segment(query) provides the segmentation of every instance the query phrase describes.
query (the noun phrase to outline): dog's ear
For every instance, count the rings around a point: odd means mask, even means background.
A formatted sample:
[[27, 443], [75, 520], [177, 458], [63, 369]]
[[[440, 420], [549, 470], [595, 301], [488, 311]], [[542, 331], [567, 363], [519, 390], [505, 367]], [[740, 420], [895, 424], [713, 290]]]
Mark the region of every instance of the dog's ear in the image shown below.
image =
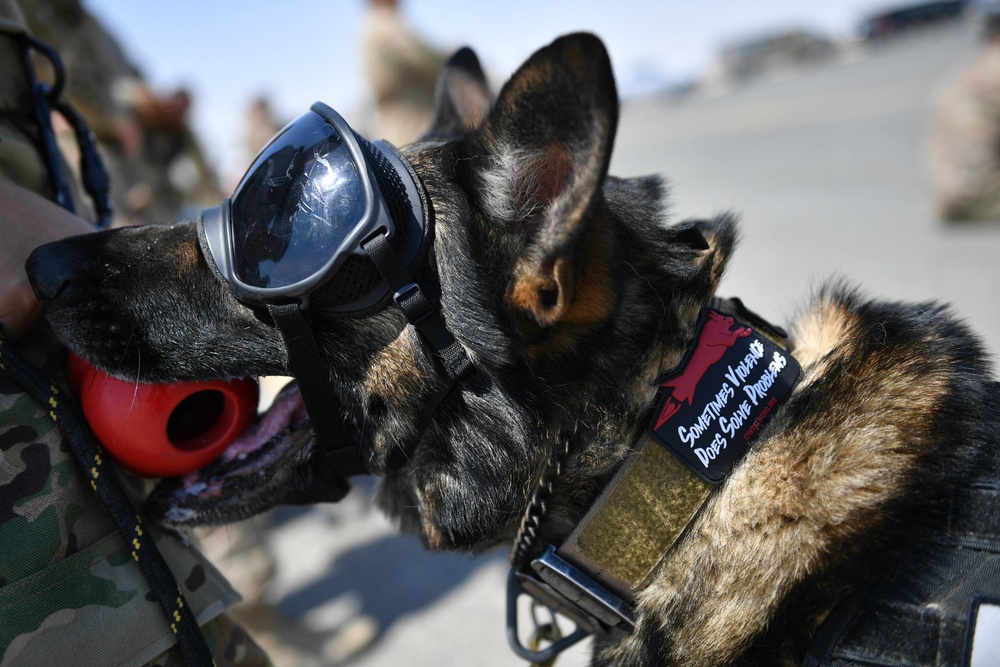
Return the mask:
[[477, 127], [486, 115], [492, 103], [492, 95], [476, 54], [470, 48], [464, 47], [452, 56], [443, 67], [438, 79], [435, 95], [436, 107], [434, 119], [430, 128], [421, 139], [425, 141], [443, 141], [457, 138]]
[[562, 37], [533, 55], [506, 83], [482, 128], [468, 139], [477, 169], [479, 205], [486, 215], [525, 242], [514, 262], [512, 279], [506, 297], [509, 306], [527, 315], [544, 328], [564, 320], [572, 307], [586, 249], [580, 241], [601, 194], [602, 185], [607, 174], [618, 118], [618, 98], [610, 60], [602, 41], [590, 34], [576, 34]]

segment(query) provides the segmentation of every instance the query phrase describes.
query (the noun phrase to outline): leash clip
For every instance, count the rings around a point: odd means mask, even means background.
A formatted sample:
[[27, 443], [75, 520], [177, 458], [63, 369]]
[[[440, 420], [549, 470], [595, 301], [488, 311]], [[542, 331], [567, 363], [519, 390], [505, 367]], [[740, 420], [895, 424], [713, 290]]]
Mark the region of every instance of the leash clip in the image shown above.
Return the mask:
[[[633, 632], [635, 625], [634, 610], [629, 605], [558, 555], [554, 547], [548, 546], [544, 552], [527, 566], [515, 567], [510, 570], [507, 589], [507, 636], [510, 647], [518, 656], [532, 663], [550, 663], [561, 653], [590, 635], [623, 637]], [[552, 616], [552, 626], [556, 627], [556, 614], [565, 617], [577, 626], [570, 635], [557, 639], [554, 632], [548, 631], [554, 641], [544, 649], [537, 648], [539, 635], [537, 622], [530, 648], [523, 645], [518, 634], [518, 601], [521, 596], [528, 596], [536, 604], [547, 608]]]

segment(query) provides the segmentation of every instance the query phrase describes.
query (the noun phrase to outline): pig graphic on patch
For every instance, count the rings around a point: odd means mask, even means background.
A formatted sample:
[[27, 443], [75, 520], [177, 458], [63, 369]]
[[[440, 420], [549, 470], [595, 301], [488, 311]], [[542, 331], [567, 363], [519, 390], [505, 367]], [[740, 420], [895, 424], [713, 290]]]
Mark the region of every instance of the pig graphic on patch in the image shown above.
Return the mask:
[[672, 390], [666, 399], [654, 428], [658, 429], [680, 409], [682, 403], [692, 404], [697, 385], [710, 367], [721, 359], [727, 350], [733, 346], [738, 338], [749, 336], [753, 331], [746, 326], [731, 330], [736, 320], [730, 317], [709, 309], [708, 317], [699, 335], [695, 349], [682, 372], [660, 384], [660, 388], [668, 388]]

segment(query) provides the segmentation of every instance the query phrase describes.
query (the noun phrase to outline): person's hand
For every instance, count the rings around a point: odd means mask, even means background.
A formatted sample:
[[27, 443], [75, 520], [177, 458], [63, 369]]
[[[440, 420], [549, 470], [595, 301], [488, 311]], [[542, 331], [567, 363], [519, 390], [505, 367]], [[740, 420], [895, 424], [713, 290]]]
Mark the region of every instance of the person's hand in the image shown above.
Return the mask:
[[96, 231], [92, 225], [55, 204], [34, 193], [0, 177], [0, 330], [7, 339], [14, 340], [24, 335], [40, 317], [41, 308], [32, 291], [24, 267], [27, 257], [39, 245], [71, 236]]

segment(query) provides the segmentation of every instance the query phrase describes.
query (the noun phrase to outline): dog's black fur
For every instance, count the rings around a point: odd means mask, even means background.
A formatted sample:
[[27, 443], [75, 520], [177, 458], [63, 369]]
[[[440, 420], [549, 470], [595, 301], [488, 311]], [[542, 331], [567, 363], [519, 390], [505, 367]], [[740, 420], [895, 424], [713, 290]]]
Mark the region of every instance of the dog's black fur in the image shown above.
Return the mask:
[[[483, 549], [510, 542], [552, 447], [570, 433], [574, 447], [542, 521], [541, 541], [556, 544], [565, 537], [634, 446], [650, 419], [657, 375], [677, 366], [692, 338], [699, 310], [710, 302], [738, 238], [732, 217], [667, 225], [662, 184], [657, 178], [619, 179], [607, 175], [619, 112], [611, 64], [601, 42], [591, 35], [570, 35], [533, 54], [492, 101], [474, 54], [462, 50], [441, 75], [438, 118], [423, 141], [402, 149], [426, 188], [434, 212], [433, 243], [427, 259], [447, 325], [473, 359], [474, 370], [445, 398], [426, 428], [419, 423], [424, 403], [445, 381], [418, 336], [395, 307], [354, 320], [326, 315], [323, 290], [314, 295], [309, 315], [346, 420], [355, 426], [368, 467], [382, 478], [378, 498], [382, 508], [433, 549]], [[965, 479], [997, 437], [997, 422], [989, 363], [975, 338], [941, 306], [876, 303], [841, 285], [823, 289], [792, 327], [790, 347], [804, 368], [803, 381], [732, 476], [718, 489], [638, 600], [638, 630], [622, 642], [597, 645], [595, 664], [794, 664], [801, 658], [820, 622], [840, 600], [883, 575], [954, 485]], [[289, 374], [285, 348], [267, 313], [236, 302], [200, 250], [193, 222], [115, 231], [44, 246], [29, 260], [29, 271], [49, 319], [66, 345], [113, 374], [152, 382]], [[201, 495], [182, 482], [159, 494], [154, 512], [176, 524], [232, 521], [289, 498], [322, 497], [318, 448], [306, 424], [293, 426], [269, 443], [280, 463], [222, 461], [212, 472], [213, 493]], [[395, 449], [417, 438], [400, 467]]]

